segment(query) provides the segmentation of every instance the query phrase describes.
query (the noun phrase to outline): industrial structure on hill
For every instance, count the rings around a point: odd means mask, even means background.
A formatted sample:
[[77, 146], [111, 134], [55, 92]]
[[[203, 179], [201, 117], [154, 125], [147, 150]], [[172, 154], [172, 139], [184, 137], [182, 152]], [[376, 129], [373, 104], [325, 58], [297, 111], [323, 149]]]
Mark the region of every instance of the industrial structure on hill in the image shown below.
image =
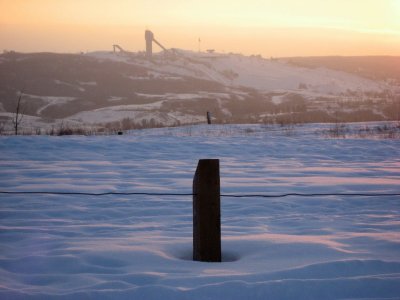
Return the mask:
[[155, 43], [166, 52], [168, 52], [168, 50], [159, 42], [154, 38], [154, 35], [152, 31], [148, 30], [145, 31], [146, 50], [146, 57], [149, 59], [153, 58], [152, 57], [152, 45], [153, 41]]
[[[176, 54], [175, 50], [173, 49], [168, 50], [168, 49], [164, 47], [161, 43], [154, 38], [154, 35], [152, 31], [148, 30], [145, 31], [146, 51], [146, 58], [148, 59], [152, 59], [153, 51], [153, 42], [159, 46], [160, 48], [164, 50], [164, 53], [169, 54]], [[114, 44], [113, 47], [113, 51], [114, 53], [118, 51], [127, 54], [131, 53], [130, 52], [123, 49], [120, 45]]]

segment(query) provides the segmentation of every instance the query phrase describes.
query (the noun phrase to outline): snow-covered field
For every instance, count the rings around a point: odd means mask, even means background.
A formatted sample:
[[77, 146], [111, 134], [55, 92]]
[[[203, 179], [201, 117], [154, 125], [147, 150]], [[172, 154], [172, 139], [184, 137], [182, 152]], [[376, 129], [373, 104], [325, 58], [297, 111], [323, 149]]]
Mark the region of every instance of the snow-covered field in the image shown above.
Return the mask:
[[[381, 197], [340, 197], [336, 196], [271, 198], [222, 198], [222, 242], [224, 263], [204, 263], [190, 261], [192, 242], [192, 200], [190, 196], [128, 196], [4, 195], [0, 197], [0, 299], [356, 299], [400, 299], [400, 200], [399, 196]], [[136, 131], [124, 136], [86, 137], [82, 136], [62, 137], [36, 136], [0, 137], [0, 190], [7, 191], [124, 192], [191, 193], [192, 179], [199, 158], [219, 158], [221, 167], [221, 192], [238, 194], [325, 193], [335, 192], [400, 193], [400, 141], [392, 139], [359, 138], [331, 139], [315, 132], [323, 125], [309, 125], [288, 129], [251, 125], [243, 126], [204, 126]]]

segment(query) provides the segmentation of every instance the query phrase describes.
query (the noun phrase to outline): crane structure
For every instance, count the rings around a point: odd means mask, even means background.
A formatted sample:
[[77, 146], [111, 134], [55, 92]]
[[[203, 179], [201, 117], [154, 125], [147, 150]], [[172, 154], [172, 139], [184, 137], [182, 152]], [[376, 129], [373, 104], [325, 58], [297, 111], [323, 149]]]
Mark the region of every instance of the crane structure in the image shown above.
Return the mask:
[[168, 50], [159, 42], [154, 38], [154, 35], [152, 31], [148, 30], [145, 31], [146, 50], [146, 57], [149, 59], [153, 58], [152, 57], [152, 46], [153, 42], [156, 44], [166, 52], [168, 52]]

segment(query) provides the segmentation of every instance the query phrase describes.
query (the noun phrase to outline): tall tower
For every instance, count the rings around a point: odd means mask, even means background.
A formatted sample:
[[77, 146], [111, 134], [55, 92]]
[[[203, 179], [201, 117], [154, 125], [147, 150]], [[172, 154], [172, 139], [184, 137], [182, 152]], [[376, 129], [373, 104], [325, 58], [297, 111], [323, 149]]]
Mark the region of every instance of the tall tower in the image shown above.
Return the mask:
[[152, 44], [154, 37], [153, 33], [149, 30], [147, 30], [145, 31], [146, 49], [146, 57], [149, 59], [153, 58], [152, 57]]

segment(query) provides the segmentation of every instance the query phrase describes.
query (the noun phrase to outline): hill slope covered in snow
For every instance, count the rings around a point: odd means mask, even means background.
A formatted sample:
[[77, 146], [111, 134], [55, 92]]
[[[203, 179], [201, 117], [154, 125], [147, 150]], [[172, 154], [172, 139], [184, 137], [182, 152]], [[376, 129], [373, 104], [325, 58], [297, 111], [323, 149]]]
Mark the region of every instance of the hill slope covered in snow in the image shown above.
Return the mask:
[[[168, 55], [158, 53], [150, 62], [140, 53], [114, 52], [96, 52], [84, 54], [65, 54], [43, 53], [24, 54], [11, 52], [0, 55], [0, 117], [3, 123], [10, 123], [10, 118], [15, 111], [18, 95], [22, 90], [26, 128], [53, 126], [55, 121], [78, 125], [89, 124], [105, 127], [121, 127], [124, 122], [126, 128], [204, 122], [206, 111], [210, 111], [217, 123], [270, 122], [351, 121], [397, 119], [400, 112], [398, 107], [399, 85], [397, 58], [370, 58], [375, 62], [380, 60], [386, 62], [386, 69], [379, 74], [379, 78], [372, 78], [364, 72], [354, 72], [330, 65], [326, 61], [293, 59], [265, 59], [259, 56], [246, 56], [235, 54], [199, 53], [176, 50]], [[365, 61], [347, 58], [340, 58], [362, 68], [368, 65]], [[393, 70], [389, 70], [388, 62], [393, 59]]]

